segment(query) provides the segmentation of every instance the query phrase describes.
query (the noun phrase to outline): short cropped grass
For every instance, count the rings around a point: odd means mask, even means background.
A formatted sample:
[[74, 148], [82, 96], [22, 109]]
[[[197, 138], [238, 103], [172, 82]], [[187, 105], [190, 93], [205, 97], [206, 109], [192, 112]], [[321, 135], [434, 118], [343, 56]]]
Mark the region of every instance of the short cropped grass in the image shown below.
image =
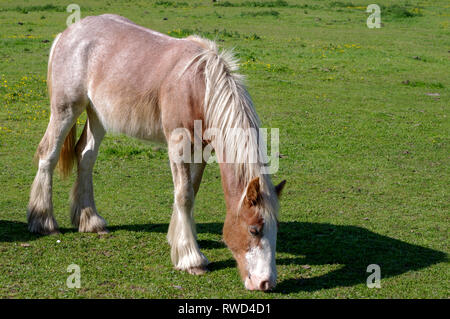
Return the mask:
[[[55, 174], [53, 192], [55, 214], [63, 234], [54, 236], [39, 236], [28, 233], [25, 216], [30, 187], [36, 171], [31, 159], [48, 123], [49, 111], [46, 82], [48, 52], [55, 35], [65, 29], [68, 2], [60, 0], [3, 0], [0, 8], [0, 298], [449, 298], [449, 167], [450, 9], [448, 1], [380, 0], [382, 28], [368, 29], [366, 7], [374, 1], [359, 0], [345, 1], [158, 1], [104, 1], [78, 0], [82, 16], [114, 13], [122, 15], [146, 27], [177, 37], [183, 37], [194, 33], [216, 40], [222, 47], [235, 49], [264, 128], [280, 128], [279, 171], [272, 177], [275, 183], [287, 178], [287, 185], [282, 197], [277, 252], [278, 285], [272, 293], [249, 292], [244, 289], [231, 254], [220, 239], [225, 210], [218, 166], [211, 163], [207, 168], [196, 204], [199, 245], [211, 262], [209, 274], [197, 277], [172, 269], [166, 236], [173, 200], [173, 189], [166, 146], [138, 141], [124, 136], [108, 135], [102, 144], [94, 173], [96, 202], [100, 213], [108, 221], [110, 234], [102, 235], [77, 233], [68, 220], [69, 192], [75, 177], [62, 181]], [[71, 289], [66, 286], [67, 266], [78, 264], [81, 270], [81, 289]], [[369, 289], [366, 284], [370, 263], [381, 266], [381, 288]], [[80, 128], [86, 119], [84, 114], [79, 120]]]

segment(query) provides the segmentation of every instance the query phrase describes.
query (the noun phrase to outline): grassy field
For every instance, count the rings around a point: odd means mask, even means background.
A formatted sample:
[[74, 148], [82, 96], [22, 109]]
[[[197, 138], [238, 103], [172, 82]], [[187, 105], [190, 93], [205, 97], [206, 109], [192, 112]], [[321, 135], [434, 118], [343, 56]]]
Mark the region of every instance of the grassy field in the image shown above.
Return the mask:
[[[96, 201], [100, 214], [108, 221], [110, 234], [78, 234], [69, 222], [69, 193], [74, 177], [62, 181], [55, 175], [53, 190], [55, 213], [62, 235], [42, 237], [28, 233], [25, 216], [30, 187], [36, 171], [32, 157], [48, 123], [49, 109], [45, 82], [48, 54], [53, 38], [66, 27], [66, 6], [72, 2], [45, 0], [39, 1], [1, 0], [0, 12], [0, 298], [365, 298], [449, 298], [449, 206], [450, 6], [448, 1], [398, 1], [380, 0], [382, 28], [368, 29], [366, 7], [374, 0], [330, 1], [184, 1], [99, 1], [78, 0], [82, 17], [107, 13], [120, 14], [146, 27], [177, 37], [196, 33], [218, 41], [221, 46], [234, 49], [241, 61], [241, 72], [247, 76], [249, 89], [265, 128], [280, 128], [280, 168], [273, 178], [276, 183], [286, 178], [288, 182], [283, 194], [277, 250], [278, 286], [271, 294], [244, 290], [233, 257], [220, 239], [225, 210], [218, 165], [208, 165], [196, 204], [196, 217], [200, 247], [211, 262], [209, 274], [197, 277], [174, 270], [170, 262], [170, 249], [165, 237], [171, 213], [173, 189], [166, 147], [108, 134], [101, 147], [94, 174]], [[381, 289], [369, 289], [366, 284], [368, 264], [378, 264], [381, 268]], [[66, 285], [70, 263], [81, 267], [81, 289], [69, 289]]]

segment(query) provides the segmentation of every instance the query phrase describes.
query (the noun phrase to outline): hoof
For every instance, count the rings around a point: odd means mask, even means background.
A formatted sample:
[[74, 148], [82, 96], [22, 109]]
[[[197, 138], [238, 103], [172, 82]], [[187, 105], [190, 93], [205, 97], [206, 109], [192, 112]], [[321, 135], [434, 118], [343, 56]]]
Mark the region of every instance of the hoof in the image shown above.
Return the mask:
[[81, 218], [80, 222], [78, 226], [78, 231], [84, 233], [89, 233], [106, 234], [109, 232], [106, 227], [106, 223], [104, 219], [98, 215], [94, 215], [89, 218], [89, 219], [85, 218]]
[[35, 218], [29, 218], [28, 223], [28, 228], [31, 233], [33, 233], [43, 235], [51, 235], [60, 234], [60, 232], [58, 228], [58, 226], [54, 218], [37, 218], [33, 217]]
[[206, 266], [203, 266], [199, 267], [193, 267], [189, 268], [186, 270], [189, 274], [196, 275], [203, 275], [208, 272], [208, 270]]

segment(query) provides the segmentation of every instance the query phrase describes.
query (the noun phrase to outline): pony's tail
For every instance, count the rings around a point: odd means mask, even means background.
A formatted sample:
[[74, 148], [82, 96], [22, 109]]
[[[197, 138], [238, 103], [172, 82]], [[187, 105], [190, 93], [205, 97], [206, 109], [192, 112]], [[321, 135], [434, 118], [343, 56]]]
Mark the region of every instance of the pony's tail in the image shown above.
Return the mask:
[[58, 169], [60, 176], [64, 179], [71, 175], [76, 158], [75, 145], [76, 141], [77, 127], [76, 122], [70, 131], [67, 136], [62, 147], [58, 163]]

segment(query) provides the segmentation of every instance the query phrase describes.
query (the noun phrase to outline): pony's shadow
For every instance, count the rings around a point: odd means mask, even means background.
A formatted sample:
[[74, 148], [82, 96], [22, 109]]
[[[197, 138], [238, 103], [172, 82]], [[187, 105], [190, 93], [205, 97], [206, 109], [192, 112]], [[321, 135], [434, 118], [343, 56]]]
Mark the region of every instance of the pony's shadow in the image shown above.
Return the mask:
[[[399, 240], [375, 233], [361, 227], [351, 226], [340, 226], [324, 223], [290, 222], [280, 222], [276, 249], [280, 253], [286, 253], [294, 257], [277, 257], [277, 265], [301, 265], [298, 276], [279, 281], [275, 292], [286, 294], [301, 291], [315, 291], [329, 288], [350, 286], [365, 283], [370, 273], [366, 272], [369, 264], [376, 264], [380, 266], [382, 279], [421, 269], [447, 260], [447, 255], [442, 252], [404, 242]], [[0, 221], [0, 241], [28, 241], [39, 237], [29, 233], [25, 223], [10, 221]], [[168, 224], [137, 224], [113, 226], [108, 227], [111, 232], [122, 230], [137, 232], [147, 232], [166, 233], [168, 229]], [[196, 232], [201, 233], [221, 234], [223, 223], [198, 223]], [[315, 265], [331, 265], [335, 269], [322, 275], [310, 277], [310, 269]], [[236, 266], [233, 259], [210, 263], [210, 271]], [[210, 240], [199, 240], [199, 244], [202, 249], [213, 249], [225, 247], [222, 242]], [[74, 231], [69, 229], [61, 229], [62, 233]]]
[[[341, 226], [324, 223], [290, 222], [280, 222], [277, 243], [277, 252], [287, 253], [295, 257], [277, 257], [277, 265], [302, 265], [301, 271], [297, 277], [279, 281], [274, 292], [286, 294], [301, 291], [314, 291], [338, 287], [351, 286], [367, 282], [367, 277], [372, 274], [367, 271], [367, 267], [372, 264], [380, 265], [381, 277], [386, 278], [421, 269], [446, 260], [448, 255], [439, 251], [411, 244], [392, 238], [372, 232], [362, 227], [350, 226]], [[166, 233], [168, 228], [168, 224], [152, 224], [150, 225], [127, 225], [110, 227], [111, 231], [120, 230], [157, 232]], [[223, 223], [198, 223], [196, 232], [201, 233], [222, 234]], [[336, 269], [315, 277], [309, 276], [310, 269], [316, 265], [331, 265]], [[224, 261], [212, 262], [209, 266], [211, 271], [224, 268], [235, 267], [235, 262], [232, 258]], [[221, 241], [199, 240], [199, 246], [203, 249], [212, 249], [225, 247]]]

